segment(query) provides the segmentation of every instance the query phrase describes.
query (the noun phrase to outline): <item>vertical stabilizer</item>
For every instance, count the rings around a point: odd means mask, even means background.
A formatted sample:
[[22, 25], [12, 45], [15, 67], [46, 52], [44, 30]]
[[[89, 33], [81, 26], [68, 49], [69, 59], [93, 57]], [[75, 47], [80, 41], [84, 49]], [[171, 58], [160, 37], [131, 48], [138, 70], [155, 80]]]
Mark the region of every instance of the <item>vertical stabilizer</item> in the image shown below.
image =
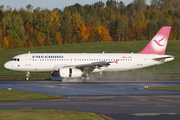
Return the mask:
[[171, 28], [171, 26], [165, 26], [163, 27], [159, 30], [159, 31], [148, 44], [141, 52], [138, 53], [142, 54], [165, 54], [166, 49], [167, 45], [170, 32]]

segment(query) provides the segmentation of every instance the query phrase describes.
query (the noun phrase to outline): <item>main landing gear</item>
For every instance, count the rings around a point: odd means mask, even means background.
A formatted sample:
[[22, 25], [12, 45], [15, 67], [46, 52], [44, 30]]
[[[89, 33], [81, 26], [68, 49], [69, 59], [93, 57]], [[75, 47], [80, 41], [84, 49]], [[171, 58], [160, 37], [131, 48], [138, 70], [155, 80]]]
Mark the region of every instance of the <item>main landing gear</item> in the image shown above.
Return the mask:
[[86, 74], [82, 76], [81, 79], [84, 80], [89, 81], [90, 80], [90, 76], [89, 78], [88, 74]]
[[26, 72], [26, 76], [25, 80], [28, 81], [29, 80], [30, 72]]

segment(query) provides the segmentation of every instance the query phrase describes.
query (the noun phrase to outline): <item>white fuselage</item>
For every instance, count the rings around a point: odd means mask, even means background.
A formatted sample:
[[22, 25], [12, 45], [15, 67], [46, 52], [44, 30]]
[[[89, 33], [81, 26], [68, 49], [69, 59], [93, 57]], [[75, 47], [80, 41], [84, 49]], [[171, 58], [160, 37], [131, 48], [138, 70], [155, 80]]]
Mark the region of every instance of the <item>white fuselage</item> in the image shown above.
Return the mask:
[[[93, 72], [114, 71], [124, 71], [142, 68], [154, 65], [162, 64], [162, 63], [173, 60], [174, 58], [173, 56], [169, 55], [148, 54], [141, 54], [135, 53], [137, 54], [129, 53], [79, 53], [34, 53], [36, 54], [30, 53], [32, 54], [23, 54], [13, 57], [13, 60], [7, 62], [4, 66], [6, 68], [10, 70], [16, 71], [27, 72], [49, 72], [58, 71], [59, 68], [63, 68], [65, 66], [71, 66], [87, 64], [104, 61], [111, 61], [110, 65], [106, 67], [97, 68], [92, 71]], [[167, 58], [162, 61], [164, 62], [155, 60], [157, 58]], [[117, 61], [118, 59], [118, 63], [115, 62], [113, 61]]]

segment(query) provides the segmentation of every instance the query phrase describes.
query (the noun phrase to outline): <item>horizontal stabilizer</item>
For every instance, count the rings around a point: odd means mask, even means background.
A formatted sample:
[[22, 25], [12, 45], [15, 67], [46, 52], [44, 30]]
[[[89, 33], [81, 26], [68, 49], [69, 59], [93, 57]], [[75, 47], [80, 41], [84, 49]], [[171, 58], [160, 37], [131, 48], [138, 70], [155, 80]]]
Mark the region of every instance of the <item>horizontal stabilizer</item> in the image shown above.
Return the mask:
[[170, 59], [174, 59], [174, 57], [172, 56], [168, 56], [170, 57], [166, 57], [156, 58], [152, 59], [160, 62], [164, 62], [163, 63], [167, 60]]

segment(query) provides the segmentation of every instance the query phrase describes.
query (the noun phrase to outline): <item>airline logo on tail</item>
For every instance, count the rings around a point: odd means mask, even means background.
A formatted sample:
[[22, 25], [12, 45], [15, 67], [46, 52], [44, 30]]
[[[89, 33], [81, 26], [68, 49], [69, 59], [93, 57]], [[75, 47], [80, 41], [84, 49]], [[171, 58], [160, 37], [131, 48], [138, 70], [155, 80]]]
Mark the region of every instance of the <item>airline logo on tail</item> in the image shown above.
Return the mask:
[[160, 42], [164, 40], [164, 36], [163, 38], [159, 40], [160, 41], [154, 40], [154, 41], [158, 46], [163, 47], [165, 44], [162, 45]]
[[164, 36], [160, 35], [157, 35], [152, 39], [151, 44], [151, 45], [154, 50], [159, 52], [165, 50], [166, 49], [167, 41], [167, 40]]
[[167, 44], [171, 28], [170, 26], [166, 26], [162, 27], [159, 31], [150, 42], [141, 52], [138, 53], [145, 54], [165, 54]]

